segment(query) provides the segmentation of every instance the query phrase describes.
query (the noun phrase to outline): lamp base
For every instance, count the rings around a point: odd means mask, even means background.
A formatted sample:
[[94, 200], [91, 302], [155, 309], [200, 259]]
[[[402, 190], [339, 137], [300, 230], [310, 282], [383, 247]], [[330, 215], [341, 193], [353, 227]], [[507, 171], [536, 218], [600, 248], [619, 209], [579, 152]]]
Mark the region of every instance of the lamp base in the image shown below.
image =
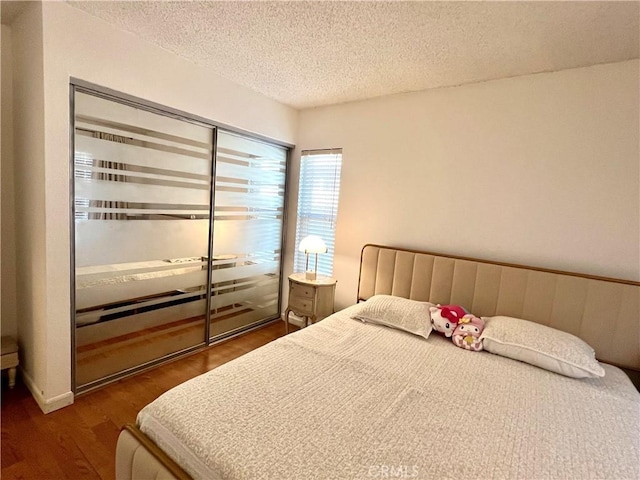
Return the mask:
[[305, 279], [308, 280], [316, 280], [316, 272], [311, 270], [307, 270], [305, 273]]

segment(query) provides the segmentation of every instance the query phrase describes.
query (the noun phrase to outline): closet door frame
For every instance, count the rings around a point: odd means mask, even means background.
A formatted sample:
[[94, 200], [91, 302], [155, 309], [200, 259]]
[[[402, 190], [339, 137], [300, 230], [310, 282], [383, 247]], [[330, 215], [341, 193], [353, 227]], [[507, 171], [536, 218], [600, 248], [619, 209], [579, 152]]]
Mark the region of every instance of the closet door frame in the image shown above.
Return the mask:
[[[86, 81], [71, 77], [69, 85], [69, 174], [70, 281], [71, 377], [72, 391], [76, 394], [86, 393], [107, 384], [168, 362], [189, 353], [197, 351], [259, 327], [280, 317], [282, 302], [281, 294], [283, 282], [282, 275], [284, 263], [284, 249], [286, 240], [288, 200], [289, 174], [290, 158], [294, 145], [278, 141], [202, 117], [146, 100]], [[208, 289], [207, 287], [204, 336], [202, 343], [161, 357], [107, 376], [83, 386], [79, 390], [76, 380], [76, 268], [75, 189], [75, 92], [87, 94], [160, 115], [212, 129], [213, 139], [211, 165], [209, 219], [208, 244], [208, 258], [213, 259], [215, 227], [214, 215], [215, 203], [215, 184], [217, 141], [218, 129], [223, 129], [249, 138], [285, 148], [286, 153], [282, 232], [281, 237], [281, 245], [278, 305], [277, 314], [238, 332], [234, 331], [229, 334], [217, 337], [212, 341], [210, 336], [211, 314], [211, 288], [212, 276], [211, 259], [208, 263], [207, 274]]]

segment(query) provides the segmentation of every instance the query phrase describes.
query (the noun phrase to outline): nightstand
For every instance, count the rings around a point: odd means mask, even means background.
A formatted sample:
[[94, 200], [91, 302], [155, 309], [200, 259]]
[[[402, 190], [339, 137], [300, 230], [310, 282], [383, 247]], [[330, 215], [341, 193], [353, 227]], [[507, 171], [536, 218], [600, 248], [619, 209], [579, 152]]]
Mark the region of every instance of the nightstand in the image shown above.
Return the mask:
[[12, 388], [15, 386], [16, 372], [16, 368], [19, 364], [18, 351], [18, 347], [15, 340], [9, 336], [1, 336], [1, 370], [9, 369], [9, 387]]
[[320, 275], [314, 280], [307, 280], [304, 273], [296, 273], [289, 276], [289, 300], [288, 307], [285, 312], [285, 318], [286, 332], [289, 333], [289, 316], [291, 312], [305, 319], [305, 327], [310, 320], [312, 324], [334, 312], [334, 304], [335, 288], [337, 281], [332, 278]]

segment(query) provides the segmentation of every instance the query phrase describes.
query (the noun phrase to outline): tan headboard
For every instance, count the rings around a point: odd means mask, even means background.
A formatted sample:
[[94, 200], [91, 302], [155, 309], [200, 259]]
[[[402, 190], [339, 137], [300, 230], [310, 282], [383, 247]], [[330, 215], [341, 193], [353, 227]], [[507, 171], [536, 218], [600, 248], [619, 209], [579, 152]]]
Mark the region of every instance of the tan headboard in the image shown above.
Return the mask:
[[613, 279], [441, 254], [408, 250], [376, 245], [366, 245], [362, 251], [358, 292], [358, 302], [377, 294], [386, 294], [435, 303], [461, 305], [477, 316], [505, 315], [529, 320], [571, 333], [581, 338], [593, 347], [600, 361], [635, 370], [640, 370], [640, 282]]

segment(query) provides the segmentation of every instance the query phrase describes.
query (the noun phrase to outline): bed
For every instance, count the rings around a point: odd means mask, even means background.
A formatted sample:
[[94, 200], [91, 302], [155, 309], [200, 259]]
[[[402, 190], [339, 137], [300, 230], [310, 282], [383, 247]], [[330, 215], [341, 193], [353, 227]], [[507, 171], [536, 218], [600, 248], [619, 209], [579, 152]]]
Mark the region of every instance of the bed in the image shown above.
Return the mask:
[[[640, 479], [640, 395], [628, 377], [640, 371], [640, 283], [375, 245], [366, 245], [362, 251], [357, 303], [309, 327], [282, 338], [166, 392], [140, 412], [136, 424], [122, 429], [116, 453], [116, 478], [298, 479], [433, 478], [585, 478]], [[467, 351], [434, 332], [424, 338], [397, 328], [359, 320], [365, 310], [381, 300], [419, 308], [426, 303], [463, 305], [476, 315], [488, 319], [486, 329], [508, 318], [506, 325], [517, 325], [520, 318], [537, 327], [545, 326], [593, 347], [589, 366], [566, 360], [572, 368], [599, 370], [586, 378], [574, 378], [500, 354]]]

